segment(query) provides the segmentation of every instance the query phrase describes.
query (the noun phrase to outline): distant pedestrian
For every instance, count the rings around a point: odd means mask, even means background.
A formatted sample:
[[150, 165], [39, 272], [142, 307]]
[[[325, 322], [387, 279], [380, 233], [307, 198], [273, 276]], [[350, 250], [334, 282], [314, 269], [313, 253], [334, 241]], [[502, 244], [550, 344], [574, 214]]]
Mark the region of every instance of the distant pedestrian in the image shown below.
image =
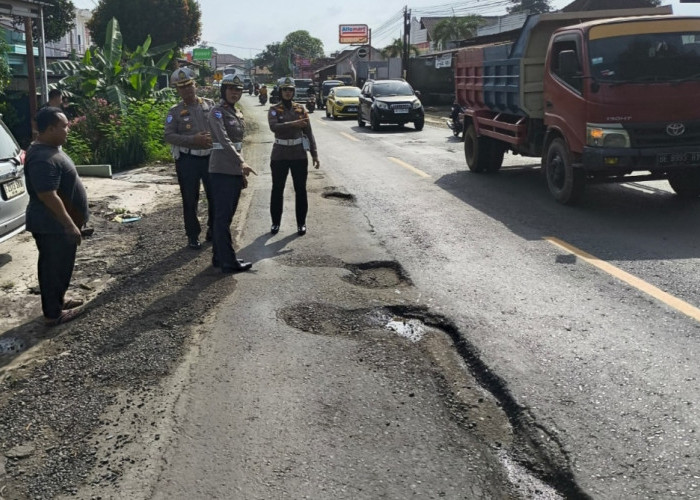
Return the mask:
[[65, 143], [68, 132], [68, 119], [59, 107], [44, 107], [36, 115], [38, 135], [27, 151], [25, 163], [25, 173], [28, 193], [30, 198], [26, 215], [26, 229], [33, 234], [39, 253], [38, 264], [38, 278], [45, 325], [53, 326], [70, 321], [79, 315], [81, 310], [76, 308], [82, 304], [81, 300], [66, 300], [65, 295], [70, 283], [74, 266], [77, 247], [81, 242], [81, 228], [87, 222], [89, 215], [86, 192], [73, 162], [60, 147]]
[[171, 80], [182, 100], [170, 109], [166, 118], [165, 129], [165, 141], [171, 144], [171, 150], [175, 160], [177, 176], [182, 198], [185, 228], [189, 248], [201, 249], [200, 239], [201, 228], [197, 213], [201, 183], [204, 187], [208, 203], [208, 215], [206, 240], [211, 241], [213, 237], [214, 202], [212, 198], [208, 172], [212, 143], [208, 121], [210, 111], [214, 104], [212, 100], [197, 97], [193, 71], [189, 68], [179, 68], [172, 73]]
[[240, 110], [234, 106], [241, 98], [244, 86], [239, 77], [232, 75], [225, 75], [220, 86], [221, 102], [210, 110], [209, 121], [214, 142], [209, 167], [211, 185], [215, 209], [213, 229], [213, 255], [212, 264], [226, 273], [246, 271], [251, 268], [252, 263], [237, 259], [233, 244], [230, 228], [238, 203], [241, 191], [247, 186], [247, 176], [251, 173], [257, 175], [255, 171], [246, 164], [242, 154], [242, 144], [245, 132], [245, 120]]
[[295, 193], [297, 232], [301, 237], [307, 232], [306, 220], [308, 209], [306, 185], [308, 173], [308, 161], [307, 150], [311, 154], [314, 166], [317, 170], [320, 166], [315, 140], [312, 131], [308, 114], [303, 106], [293, 101], [295, 93], [295, 84], [293, 78], [286, 78], [279, 87], [281, 100], [279, 104], [270, 108], [268, 115], [268, 124], [275, 137], [271, 155], [272, 188], [270, 210], [272, 222], [271, 233], [276, 235], [280, 229], [283, 210], [283, 197], [287, 176], [291, 172]]

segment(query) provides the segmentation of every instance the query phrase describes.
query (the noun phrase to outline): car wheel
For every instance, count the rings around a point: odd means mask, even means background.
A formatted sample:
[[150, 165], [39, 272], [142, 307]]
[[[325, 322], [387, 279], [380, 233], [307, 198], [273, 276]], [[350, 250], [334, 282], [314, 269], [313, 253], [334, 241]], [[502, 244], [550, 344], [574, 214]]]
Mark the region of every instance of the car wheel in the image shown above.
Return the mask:
[[583, 193], [585, 186], [585, 173], [582, 169], [573, 167], [568, 149], [563, 139], [557, 138], [552, 141], [547, 149], [544, 166], [547, 182], [550, 192], [557, 201], [563, 204], [573, 204], [577, 202]]
[[695, 170], [693, 171], [684, 171], [670, 174], [668, 180], [671, 187], [678, 196], [684, 198], [695, 198], [700, 196], [700, 172]]
[[336, 120], [338, 119], [338, 117], [335, 110], [335, 107], [333, 107], [333, 109], [331, 113], [333, 119]]
[[364, 128], [365, 127], [365, 123], [362, 118], [362, 114], [360, 110], [358, 110], [357, 121], [358, 121], [358, 125], [360, 128]]
[[377, 116], [373, 113], [371, 113], [370, 117], [370, 121], [371, 127], [373, 131], [379, 131], [380, 129], [380, 122]]
[[417, 131], [421, 131], [424, 127], [424, 120], [422, 117], [421, 119], [417, 120], [414, 122], [414, 126]]

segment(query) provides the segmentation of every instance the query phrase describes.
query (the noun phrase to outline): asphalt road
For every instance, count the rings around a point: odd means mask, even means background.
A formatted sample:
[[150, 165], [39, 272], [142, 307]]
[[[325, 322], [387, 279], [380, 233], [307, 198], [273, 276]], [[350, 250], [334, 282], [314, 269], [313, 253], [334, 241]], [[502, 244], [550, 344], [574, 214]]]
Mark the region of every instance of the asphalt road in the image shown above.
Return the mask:
[[[318, 111], [311, 116], [322, 163], [309, 179], [311, 209], [306, 237], [296, 237], [290, 191], [281, 233], [270, 237], [268, 211], [270, 178], [267, 160], [272, 139], [257, 101], [244, 95], [245, 113], [261, 124], [244, 152], [261, 175], [253, 181], [245, 218], [238, 221], [240, 255], [255, 262], [254, 272], [235, 277], [238, 284], [185, 364], [174, 422], [174, 440], [165, 449], [159, 480], [152, 486], [153, 498], [232, 498], [308, 498], [555, 498], [558, 494], [537, 481], [539, 475], [567, 498], [699, 498], [697, 340], [700, 333], [698, 285], [700, 241], [695, 230], [700, 203], [678, 200], [663, 183], [592, 186], [579, 207], [558, 206], [550, 197], [533, 160], [510, 156], [497, 176], [468, 173], [460, 143], [447, 128], [364, 130], [353, 120], [333, 121]], [[386, 327], [394, 320], [411, 341]]]

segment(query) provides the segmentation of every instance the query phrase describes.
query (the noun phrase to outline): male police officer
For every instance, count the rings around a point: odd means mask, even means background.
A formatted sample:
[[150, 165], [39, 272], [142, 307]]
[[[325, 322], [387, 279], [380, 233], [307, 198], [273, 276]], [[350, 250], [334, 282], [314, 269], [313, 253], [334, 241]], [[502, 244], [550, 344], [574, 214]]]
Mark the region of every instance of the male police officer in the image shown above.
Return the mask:
[[172, 73], [171, 80], [182, 100], [168, 111], [165, 126], [165, 141], [170, 143], [182, 196], [185, 227], [189, 247], [195, 249], [201, 248], [199, 237], [201, 229], [197, 214], [200, 191], [200, 180], [204, 187], [208, 203], [208, 215], [206, 240], [211, 241], [213, 233], [214, 207], [210, 186], [208, 168], [212, 144], [208, 120], [209, 111], [214, 105], [213, 101], [197, 97], [195, 90], [194, 73], [190, 68], [179, 68]]

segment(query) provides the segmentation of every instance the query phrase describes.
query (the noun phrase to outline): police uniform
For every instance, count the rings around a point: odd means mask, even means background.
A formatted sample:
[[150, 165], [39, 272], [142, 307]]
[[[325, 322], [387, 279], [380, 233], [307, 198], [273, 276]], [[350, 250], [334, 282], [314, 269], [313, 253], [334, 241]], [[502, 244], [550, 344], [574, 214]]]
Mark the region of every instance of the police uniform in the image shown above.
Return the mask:
[[[166, 118], [164, 140], [171, 145], [171, 151], [175, 160], [177, 175], [183, 202], [183, 211], [186, 234], [191, 248], [199, 248], [199, 236], [201, 232], [201, 228], [197, 213], [200, 191], [200, 181], [204, 187], [208, 203], [207, 240], [211, 239], [212, 227], [214, 216], [214, 205], [210, 187], [208, 168], [211, 149], [201, 149], [195, 143], [194, 136], [201, 132], [209, 132], [209, 113], [214, 104], [213, 100], [197, 97], [193, 104], [188, 105], [182, 100], [170, 109]], [[170, 82], [177, 86], [185, 86], [193, 83], [193, 73], [187, 68], [181, 68], [174, 72]]]
[[[214, 106], [209, 113], [209, 123], [213, 141], [213, 147], [209, 165], [209, 170], [215, 209], [213, 229], [213, 264], [226, 272], [242, 270], [243, 262], [238, 260], [233, 247], [230, 226], [237, 207], [241, 191], [246, 185], [243, 174], [241, 150], [245, 131], [245, 121], [241, 112], [222, 98], [219, 104]], [[243, 85], [238, 76], [229, 80], [226, 76], [222, 82], [222, 95], [225, 95], [225, 88], [230, 85], [237, 89], [243, 90]]]
[[[310, 123], [304, 128], [298, 128], [289, 124], [289, 122], [309, 118], [308, 113], [302, 105], [292, 101], [290, 105], [282, 101], [278, 104], [271, 107], [268, 113], [268, 124], [275, 137], [271, 155], [272, 188], [270, 210], [272, 222], [272, 233], [274, 234], [279, 230], [283, 211], [283, 197], [287, 176], [291, 172], [295, 193], [296, 220], [299, 234], [304, 234], [306, 230], [306, 219], [308, 208], [306, 185], [308, 173], [308, 163], [307, 150], [315, 161], [318, 157], [316, 145]], [[293, 81], [288, 77], [280, 87], [280, 94], [283, 88], [293, 87]]]

